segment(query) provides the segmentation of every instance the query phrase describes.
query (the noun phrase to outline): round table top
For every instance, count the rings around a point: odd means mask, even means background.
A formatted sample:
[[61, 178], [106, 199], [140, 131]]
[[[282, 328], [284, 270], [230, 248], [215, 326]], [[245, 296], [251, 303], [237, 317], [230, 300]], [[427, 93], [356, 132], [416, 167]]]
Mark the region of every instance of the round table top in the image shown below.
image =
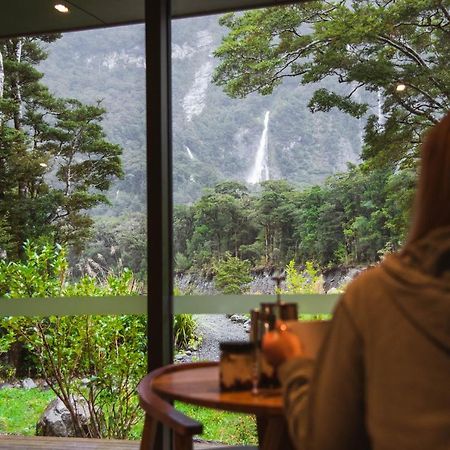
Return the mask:
[[178, 400], [191, 404], [234, 412], [239, 412], [264, 416], [283, 415], [283, 403], [280, 389], [272, 389], [260, 390], [259, 394], [254, 394], [250, 391], [228, 392], [221, 392], [219, 385], [219, 363], [192, 363], [183, 368], [183, 364], [177, 365], [175, 370], [163, 373], [153, 380], [152, 389], [162, 396], [170, 400]]

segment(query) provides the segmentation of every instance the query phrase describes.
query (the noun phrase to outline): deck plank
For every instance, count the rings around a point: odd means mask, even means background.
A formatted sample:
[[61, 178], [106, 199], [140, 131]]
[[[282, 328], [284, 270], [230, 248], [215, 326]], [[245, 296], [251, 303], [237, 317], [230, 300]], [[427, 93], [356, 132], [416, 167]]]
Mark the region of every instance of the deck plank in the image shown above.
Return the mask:
[[[91, 450], [139, 450], [139, 441], [110, 440], [106, 439], [93, 439], [71, 438], [47, 437], [24, 436], [6, 435], [0, 435], [0, 450]], [[194, 443], [194, 450], [213, 450], [217, 445], [206, 443]]]
[[132, 441], [97, 439], [68, 438], [48, 437], [19, 436], [0, 436], [0, 450], [36, 450], [40, 449], [53, 450], [127, 450], [139, 450], [139, 441]]

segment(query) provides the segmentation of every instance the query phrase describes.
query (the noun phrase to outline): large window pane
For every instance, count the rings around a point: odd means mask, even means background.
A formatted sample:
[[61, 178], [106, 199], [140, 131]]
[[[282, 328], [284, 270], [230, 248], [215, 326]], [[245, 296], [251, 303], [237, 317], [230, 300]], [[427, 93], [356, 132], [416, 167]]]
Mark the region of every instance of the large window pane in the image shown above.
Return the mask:
[[[10, 385], [0, 391], [0, 411], [0, 433], [34, 434], [37, 419], [51, 399], [58, 397], [69, 407], [78, 402], [83, 410], [91, 413], [85, 425], [74, 423], [71, 431], [82, 437], [139, 438], [141, 420], [134, 388], [147, 369], [146, 340], [146, 278], [147, 274], [145, 80], [144, 26], [140, 25], [33, 38], [25, 37], [0, 42], [0, 322], [0, 380]], [[36, 386], [25, 392], [26, 384]]]
[[[330, 313], [339, 295], [355, 275], [401, 247], [406, 235], [415, 181], [421, 136], [446, 110], [448, 95], [444, 88], [448, 69], [445, 31], [431, 21], [434, 16], [446, 20], [442, 7], [415, 9], [412, 22], [408, 5], [399, 16], [395, 3], [368, 2], [354, 10], [350, 4], [312, 2], [262, 10], [173, 21], [172, 63], [173, 67], [174, 261], [178, 311], [194, 312], [189, 306], [183, 308], [183, 294], [187, 305], [198, 305], [197, 330], [204, 338], [200, 348], [177, 356], [179, 360], [217, 359], [219, 340], [247, 340], [248, 315], [243, 314], [258, 304], [257, 294], [266, 301], [276, 292], [273, 276], [282, 273], [286, 279], [281, 282], [282, 296], [289, 300], [292, 293], [307, 318], [320, 318]], [[429, 36], [422, 42], [424, 26]]]
[[[413, 23], [402, 23], [390, 7], [383, 19], [383, 29], [397, 22], [404, 40], [420, 54], [420, 62], [384, 38], [373, 37], [381, 28], [360, 27], [363, 18], [347, 4], [328, 9], [324, 5], [308, 3], [222, 16], [210, 16], [174, 22], [173, 42], [174, 178], [174, 258], [178, 287], [185, 293], [238, 293], [248, 288], [249, 293], [272, 293], [274, 288], [269, 276], [276, 270], [284, 270], [288, 278], [286, 285], [289, 292], [336, 292], [361, 268], [378, 262], [385, 254], [398, 249], [403, 242], [407, 228], [421, 135], [445, 112], [445, 102], [435, 102], [432, 97], [445, 98], [443, 74], [437, 84], [428, 78], [447, 70], [439, 56], [445, 51], [429, 42], [425, 51], [412, 36], [421, 35]], [[350, 16], [355, 24], [347, 33], [336, 31]], [[424, 69], [427, 73], [417, 86], [410, 71], [412, 63], [417, 75]], [[444, 39], [443, 30], [430, 24], [430, 33], [438, 39]], [[416, 13], [419, 21], [432, 12], [426, 9]], [[247, 283], [248, 262], [254, 278], [252, 283]], [[380, 6], [372, 3], [365, 12], [369, 15]], [[435, 9], [432, 14], [443, 15], [444, 11]]]

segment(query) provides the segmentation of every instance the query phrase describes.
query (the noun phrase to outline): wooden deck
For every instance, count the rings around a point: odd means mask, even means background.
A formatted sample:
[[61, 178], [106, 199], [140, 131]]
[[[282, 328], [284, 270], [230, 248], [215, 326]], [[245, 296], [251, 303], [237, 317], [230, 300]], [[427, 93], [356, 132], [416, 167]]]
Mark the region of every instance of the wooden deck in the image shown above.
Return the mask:
[[104, 450], [108, 449], [113, 450], [139, 450], [139, 441], [133, 441], [110, 440], [98, 439], [63, 438], [53, 437], [40, 437], [8, 436], [0, 436], [0, 450], [35, 450], [39, 449], [54, 450]]
[[[22, 436], [0, 435], [0, 450], [90, 450], [139, 450], [139, 441], [128, 441], [118, 440], [96, 439], [64, 438], [52, 437], [30, 437]], [[196, 443], [193, 450], [213, 450], [217, 445], [206, 443]], [[222, 444], [220, 447], [224, 447]]]

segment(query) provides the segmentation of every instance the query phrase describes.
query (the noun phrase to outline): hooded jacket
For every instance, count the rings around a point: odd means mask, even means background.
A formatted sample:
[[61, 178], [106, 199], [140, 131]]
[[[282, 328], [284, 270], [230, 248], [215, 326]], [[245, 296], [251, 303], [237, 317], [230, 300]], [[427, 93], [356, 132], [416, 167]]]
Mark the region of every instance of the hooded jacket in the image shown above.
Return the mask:
[[336, 307], [331, 328], [316, 362], [301, 358], [287, 362], [279, 368], [279, 375], [283, 385], [286, 413], [292, 439], [297, 448], [303, 450], [450, 450], [450, 228], [435, 230], [426, 238], [408, 246], [402, 253], [389, 256], [375, 268], [367, 270], [351, 283]]

